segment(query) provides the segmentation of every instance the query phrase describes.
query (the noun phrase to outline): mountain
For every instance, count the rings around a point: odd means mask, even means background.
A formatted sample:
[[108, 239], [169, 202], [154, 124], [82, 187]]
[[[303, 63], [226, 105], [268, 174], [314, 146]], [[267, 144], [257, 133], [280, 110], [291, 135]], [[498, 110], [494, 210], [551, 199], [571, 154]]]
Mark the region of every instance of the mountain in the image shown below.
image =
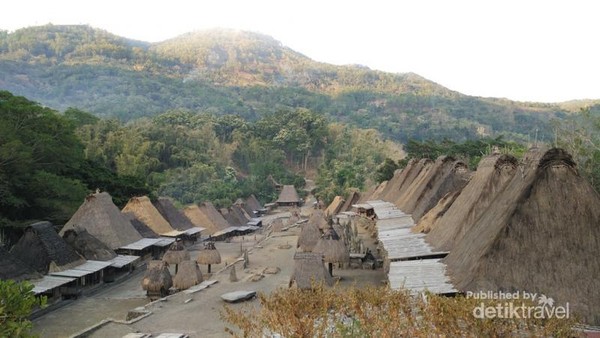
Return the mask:
[[372, 70], [362, 66], [337, 66], [317, 62], [283, 45], [269, 36], [249, 32], [219, 29], [190, 33], [159, 43], [148, 43], [124, 38], [87, 26], [67, 26], [47, 25], [18, 30], [12, 33], [0, 32], [0, 88], [25, 96], [58, 110], [75, 107], [103, 116], [128, 120], [176, 109], [223, 114], [236, 114], [248, 119], [255, 119], [265, 113], [293, 107], [304, 107], [345, 123], [378, 129], [386, 136], [395, 140], [451, 138], [457, 141], [484, 135], [494, 136], [502, 134], [515, 139], [533, 138], [533, 131], [538, 130], [540, 138], [551, 137], [549, 122], [552, 118], [560, 118], [577, 108], [577, 102], [564, 107], [556, 104], [524, 103], [501, 99], [473, 97], [453, 91], [413, 73], [395, 74]]

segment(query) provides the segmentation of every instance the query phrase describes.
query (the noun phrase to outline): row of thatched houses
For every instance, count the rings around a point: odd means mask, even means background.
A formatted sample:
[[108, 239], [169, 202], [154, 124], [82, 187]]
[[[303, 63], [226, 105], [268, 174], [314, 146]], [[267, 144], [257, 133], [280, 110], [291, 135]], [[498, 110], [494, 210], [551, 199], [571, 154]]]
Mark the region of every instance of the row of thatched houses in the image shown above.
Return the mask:
[[597, 258], [600, 254], [600, 196], [579, 173], [571, 156], [562, 149], [549, 149], [533, 147], [519, 160], [509, 155], [495, 153], [482, 159], [476, 171], [469, 172], [465, 164], [449, 157], [441, 157], [433, 162], [429, 160], [411, 160], [405, 168], [396, 172], [393, 178], [374, 189], [358, 205], [370, 210], [376, 221], [373, 231], [379, 240], [390, 284], [393, 288], [404, 287], [420, 292], [424, 290], [437, 293], [496, 292], [528, 292], [553, 298], [556, 304], [564, 305], [568, 303], [573, 314], [590, 324], [600, 325], [600, 262]]
[[148, 260], [160, 259], [173, 248], [197, 241], [201, 235], [215, 240], [256, 230], [262, 223], [255, 216], [262, 206], [253, 195], [244, 200], [240, 199], [231, 207], [220, 212], [209, 202], [187, 207], [184, 212], [178, 210], [169, 198], [160, 198], [153, 203], [145, 196], [132, 198], [121, 211], [115, 206], [110, 195], [105, 192], [97, 192], [88, 196], [72, 217], [59, 231], [49, 222], [38, 222], [27, 227], [22, 237], [10, 250], [0, 249], [0, 279], [27, 280], [33, 282], [35, 294], [48, 296], [50, 300], [76, 296], [88, 289], [105, 282], [110, 282], [131, 271], [138, 265]]

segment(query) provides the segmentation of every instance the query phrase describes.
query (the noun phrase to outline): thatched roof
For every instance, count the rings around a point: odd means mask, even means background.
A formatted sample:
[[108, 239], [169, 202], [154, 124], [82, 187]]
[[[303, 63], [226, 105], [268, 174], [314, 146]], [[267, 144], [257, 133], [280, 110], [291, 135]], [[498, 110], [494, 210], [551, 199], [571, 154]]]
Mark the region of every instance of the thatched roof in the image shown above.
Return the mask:
[[360, 193], [356, 191], [351, 191], [345, 201], [340, 210], [340, 212], [349, 211], [353, 210], [352, 209], [352, 205], [357, 203], [360, 199]]
[[247, 224], [249, 220], [248, 216], [243, 208], [237, 205], [233, 205], [233, 206], [229, 208], [229, 210], [239, 221], [242, 225], [246, 225]]
[[257, 210], [262, 209], [262, 207], [260, 203], [256, 197], [253, 194], [246, 198], [244, 208], [248, 213], [252, 218], [253, 216], [253, 211]]
[[294, 186], [292, 185], [284, 185], [282, 189], [276, 202], [277, 203], [300, 203], [300, 198]]
[[454, 284], [460, 291], [495, 290], [536, 292], [553, 298], [556, 305], [569, 303], [572, 313], [579, 316], [591, 324], [600, 325], [600, 259], [600, 196], [585, 179], [580, 176], [570, 155], [560, 149], [545, 151], [533, 149], [528, 152], [519, 168], [505, 188], [495, 199], [445, 259]]
[[300, 234], [298, 238], [297, 244], [297, 248], [305, 252], [311, 252], [321, 237], [321, 232], [315, 223], [309, 221], [302, 226]]
[[36, 271], [26, 263], [17, 258], [17, 257], [0, 246], [0, 280], [11, 280], [20, 281], [24, 280], [37, 279], [42, 277], [42, 275]]
[[40, 273], [45, 274], [49, 272], [62, 271], [84, 263], [84, 259], [58, 235], [50, 222], [38, 222], [27, 227], [23, 235], [10, 251], [13, 255], [33, 268]]
[[162, 260], [172, 265], [178, 264], [182, 262], [190, 259], [190, 255], [183, 245], [182, 241], [177, 241], [172, 243], [169, 248], [165, 253]]
[[436, 222], [444, 216], [444, 215], [453, 204], [461, 192], [460, 190], [448, 193], [431, 209], [424, 215], [420, 218], [418, 223], [411, 230], [412, 232], [417, 233], [429, 233], [435, 226], [441, 224]]
[[387, 185], [388, 181], [383, 181], [385, 182], [382, 182], [378, 185], [376, 187], [372, 192], [368, 198], [370, 200], [377, 200], [381, 198], [381, 195], [382, 193], [385, 189]]
[[448, 166], [452, 166], [455, 160], [454, 158], [447, 156], [440, 156], [432, 165], [424, 166], [420, 174], [415, 179], [405, 192], [401, 192], [401, 196], [397, 203], [398, 207], [405, 213], [412, 214], [414, 220], [418, 220], [419, 216], [417, 217], [413, 212], [424, 197], [424, 194], [434, 186], [437, 180], [438, 180], [442, 177], [445, 170]]
[[123, 212], [124, 217], [128, 220], [129, 220], [132, 225], [139, 234], [144, 238], [158, 238], [159, 236], [158, 234], [153, 231], [150, 227], [143, 222], [136, 218], [135, 214], [132, 212]]
[[84, 228], [92, 235], [111, 248], [115, 249], [140, 240], [142, 237], [134, 228], [130, 222], [126, 219], [117, 207], [113, 204], [111, 196], [105, 192], [89, 195], [84, 202], [63, 228], [59, 234], [63, 235], [65, 231], [77, 227]]
[[390, 202], [394, 203], [398, 206], [405, 202], [406, 197], [410, 192], [419, 185], [414, 183], [426, 175], [433, 163], [430, 159], [424, 158], [415, 163], [411, 167], [407, 166], [399, 175], [405, 175], [405, 179], [401, 180], [400, 186], [395, 190], [392, 191], [388, 197]]
[[202, 282], [203, 281], [203, 277], [200, 269], [195, 261], [186, 260], [179, 263], [178, 271], [173, 280], [173, 285], [176, 289], [181, 290], [187, 289]]
[[333, 279], [325, 267], [322, 254], [306, 252], [297, 252], [294, 257], [294, 271], [291, 276], [290, 281], [290, 285], [295, 282], [295, 283], [298, 288], [307, 290], [312, 288], [313, 283], [317, 284], [322, 283], [329, 286], [333, 286]]
[[242, 219], [238, 218], [231, 208], [221, 208], [219, 211], [220, 213], [230, 226], [237, 227], [241, 226], [246, 225], [247, 221], [242, 221]]
[[323, 210], [319, 209], [314, 209], [309, 218], [308, 223], [310, 223], [314, 224], [317, 228], [322, 230], [327, 228], [328, 226], [326, 216]]
[[313, 249], [313, 253], [321, 253], [325, 262], [332, 263], [343, 263], [349, 261], [349, 252], [346, 247], [343, 241], [333, 228], [334, 227], [329, 227], [324, 233], [319, 240]]
[[325, 214], [330, 216], [334, 216], [338, 214], [344, 203], [344, 200], [342, 196], [335, 196], [333, 200], [330, 204], [325, 210]]
[[158, 234], [163, 234], [168, 233], [174, 230], [153, 205], [147, 196], [143, 196], [141, 197], [132, 197], [127, 204], [122, 210], [122, 212], [130, 212], [134, 214], [136, 218], [145, 224]]
[[174, 206], [173, 202], [169, 198], [165, 197], [159, 197], [157, 201], [153, 202], [154, 206], [164, 219], [170, 224], [172, 228], [179, 230], [188, 230], [194, 226], [190, 220], [179, 210]]
[[210, 235], [221, 230], [227, 229], [230, 225], [214, 206], [211, 202], [204, 202], [197, 205], [191, 205], [184, 208], [184, 213], [195, 226], [203, 227], [207, 229], [203, 233]]
[[105, 244], [90, 234], [83, 228], [75, 227], [74, 229], [70, 229], [64, 232], [62, 236], [65, 241], [80, 255], [88, 260], [107, 261], [117, 257], [117, 254]]
[[221, 264], [221, 257], [218, 251], [215, 247], [213, 242], [207, 242], [203, 250], [199, 251], [196, 261], [200, 264]]
[[517, 159], [509, 155], [494, 155], [485, 157], [481, 160], [472, 178], [446, 212], [431, 225], [431, 231], [426, 240], [439, 250], [448, 251], [452, 249], [457, 241], [458, 241], [468, 232], [479, 217], [486, 212], [496, 197], [506, 186], [516, 172], [518, 164]]
[[168, 263], [161, 261], [150, 261], [147, 268], [146, 272], [143, 278], [141, 283], [142, 287], [145, 291], [154, 292], [160, 292], [162, 289], [166, 291], [173, 285], [173, 282], [170, 273], [168, 269]]

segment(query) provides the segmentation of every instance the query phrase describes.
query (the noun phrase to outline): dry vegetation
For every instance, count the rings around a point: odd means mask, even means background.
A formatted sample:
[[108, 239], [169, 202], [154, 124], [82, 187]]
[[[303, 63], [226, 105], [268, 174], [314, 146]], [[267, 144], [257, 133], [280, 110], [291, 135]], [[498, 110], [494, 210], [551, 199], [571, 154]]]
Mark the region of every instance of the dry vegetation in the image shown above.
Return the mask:
[[[226, 306], [222, 314], [223, 319], [236, 326], [239, 330], [227, 330], [230, 335], [238, 337], [257, 337], [268, 335], [279, 334], [283, 337], [415, 337], [448, 336], [481, 337], [519, 336], [570, 337], [577, 334], [572, 328], [575, 323], [574, 319], [476, 319], [472, 310], [483, 301], [461, 297], [447, 297], [432, 295], [414, 297], [406, 291], [395, 291], [381, 287], [356, 287], [342, 290], [317, 286], [311, 291], [304, 291], [294, 288], [277, 290], [268, 295], [259, 294], [260, 310], [245, 308], [239, 311]], [[490, 305], [495, 303], [485, 302]]]

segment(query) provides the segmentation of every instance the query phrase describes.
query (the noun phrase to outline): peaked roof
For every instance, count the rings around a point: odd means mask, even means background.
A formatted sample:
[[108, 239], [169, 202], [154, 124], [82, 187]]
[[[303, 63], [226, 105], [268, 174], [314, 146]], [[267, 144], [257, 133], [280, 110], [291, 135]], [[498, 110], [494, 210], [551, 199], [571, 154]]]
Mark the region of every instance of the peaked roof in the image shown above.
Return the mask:
[[160, 236], [154, 232], [150, 227], [143, 222], [136, 218], [135, 214], [131, 212], [123, 212], [123, 214], [128, 221], [129, 219], [129, 221], [136, 231], [144, 238], [157, 238]]
[[60, 233], [62, 236], [66, 230], [73, 229], [77, 226], [85, 229], [92, 235], [112, 249], [115, 249], [140, 240], [142, 237], [127, 219], [114, 204], [110, 195], [104, 192], [89, 195], [84, 202], [63, 228]]
[[36, 271], [30, 266], [2, 247], [0, 247], [0, 280], [12, 280], [19, 281], [33, 279], [37, 279], [42, 277], [42, 275]]
[[158, 211], [171, 226], [172, 227], [178, 230], [186, 230], [194, 227], [191, 221], [179, 210], [175, 207], [171, 199], [164, 197], [159, 197], [157, 201], [153, 202], [154, 206]]
[[186, 207], [183, 210], [186, 217], [197, 227], [202, 227], [206, 229], [203, 233], [210, 235], [225, 228], [229, 227], [229, 224], [210, 202], [206, 202], [199, 205], [194, 204]]
[[329, 286], [333, 286], [333, 279], [325, 267], [322, 254], [309, 252], [297, 252], [294, 257], [294, 270], [290, 279], [290, 283], [291, 285], [294, 281], [299, 289], [311, 289], [314, 283], [323, 283]]
[[134, 214], [136, 218], [145, 224], [156, 233], [160, 235], [161, 234], [168, 233], [174, 230], [153, 205], [147, 196], [143, 196], [139, 197], [132, 197], [127, 204], [122, 210], [122, 212], [130, 212]]
[[298, 194], [294, 186], [292, 185], [284, 185], [277, 201], [277, 203], [296, 203], [300, 202], [300, 199]]
[[11, 250], [12, 254], [42, 274], [71, 268], [77, 265], [83, 264], [86, 261], [58, 235], [50, 222], [37, 222], [27, 227], [23, 235]]
[[62, 237], [71, 247], [75, 249], [78, 254], [88, 260], [105, 261], [111, 260], [118, 256], [115, 252], [105, 244], [90, 234], [84, 228], [75, 227], [75, 229], [66, 230]]

